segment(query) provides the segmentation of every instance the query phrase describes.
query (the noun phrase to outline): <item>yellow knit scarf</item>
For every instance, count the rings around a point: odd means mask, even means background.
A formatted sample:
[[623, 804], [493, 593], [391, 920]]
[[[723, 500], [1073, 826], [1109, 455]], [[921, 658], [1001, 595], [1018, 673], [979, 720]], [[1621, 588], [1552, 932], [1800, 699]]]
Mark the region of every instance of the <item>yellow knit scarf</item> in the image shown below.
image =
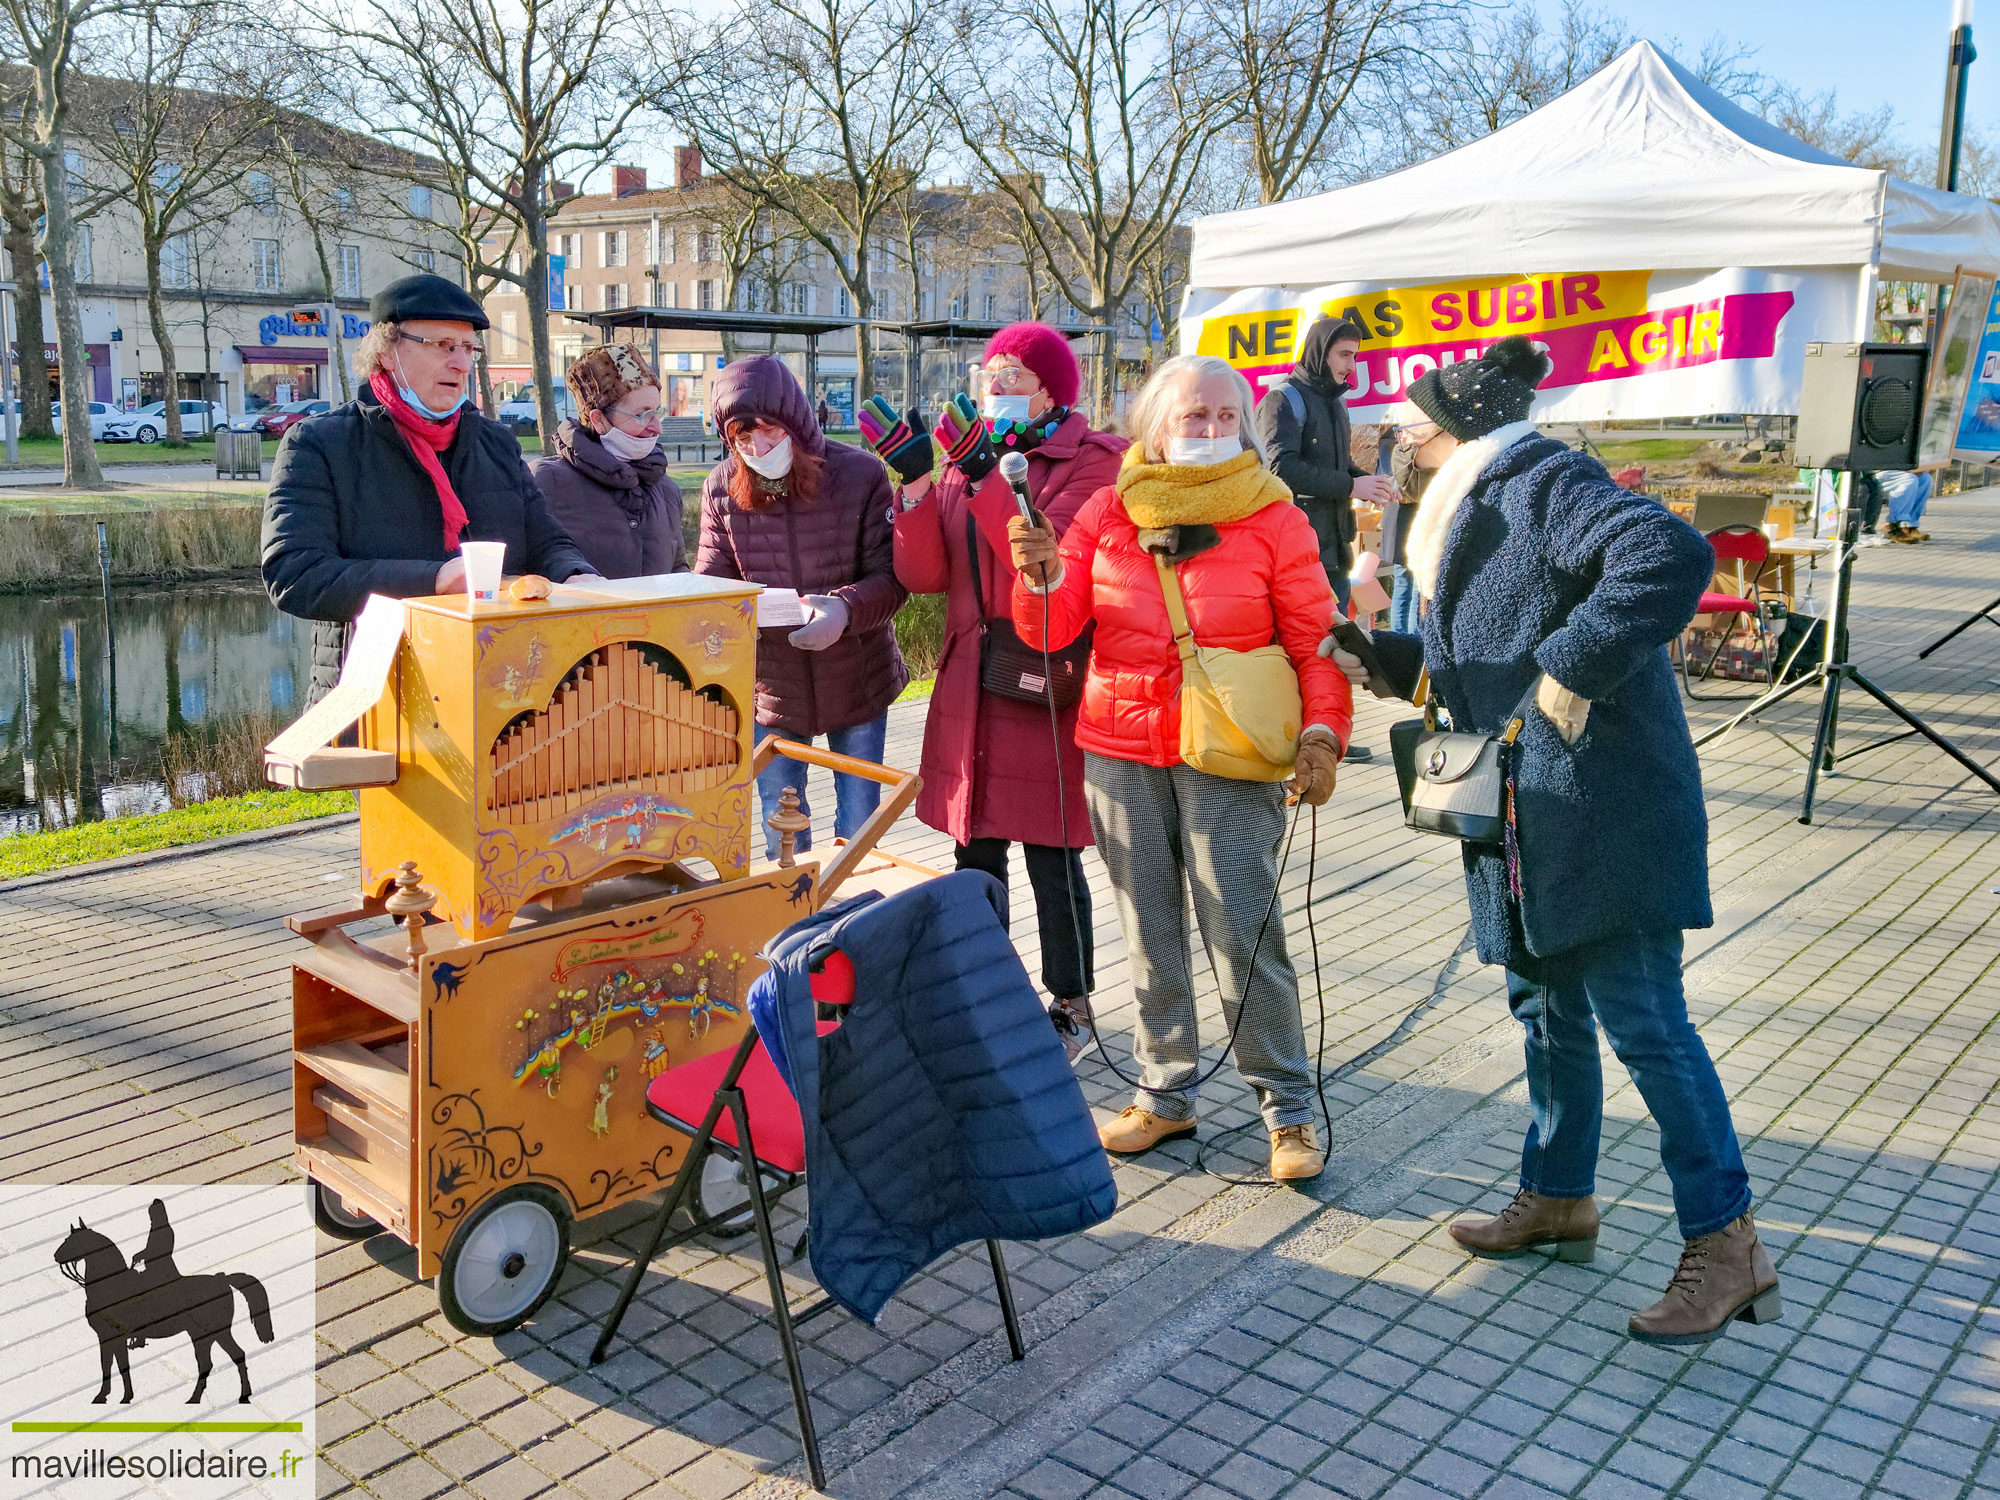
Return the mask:
[[1142, 463], [1129, 460], [1116, 479], [1116, 487], [1130, 518], [1142, 530], [1192, 524], [1217, 525], [1242, 519], [1272, 504], [1291, 501], [1290, 492], [1276, 476], [1262, 466], [1254, 452], [1246, 451], [1216, 465], [1198, 466]]

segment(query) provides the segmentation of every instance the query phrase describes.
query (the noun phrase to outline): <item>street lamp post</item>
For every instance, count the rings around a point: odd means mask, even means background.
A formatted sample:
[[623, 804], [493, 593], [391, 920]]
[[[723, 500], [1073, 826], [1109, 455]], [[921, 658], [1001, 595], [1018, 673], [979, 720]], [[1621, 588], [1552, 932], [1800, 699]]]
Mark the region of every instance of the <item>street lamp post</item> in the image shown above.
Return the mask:
[[1971, 37], [1973, 0], [1955, 0], [1947, 64], [1936, 186], [1947, 191], [1957, 191], [1965, 109], [1965, 70], [1976, 56]]

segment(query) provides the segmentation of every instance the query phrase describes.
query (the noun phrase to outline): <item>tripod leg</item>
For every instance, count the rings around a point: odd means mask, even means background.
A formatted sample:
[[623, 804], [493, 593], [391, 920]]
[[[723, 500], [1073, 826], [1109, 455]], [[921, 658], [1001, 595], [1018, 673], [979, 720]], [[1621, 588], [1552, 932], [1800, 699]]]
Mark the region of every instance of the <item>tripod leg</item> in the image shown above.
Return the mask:
[[1822, 767], [1822, 757], [1830, 757], [1830, 743], [1837, 710], [1841, 673], [1836, 671], [1827, 674], [1821, 712], [1813, 750], [1808, 762], [1807, 777], [1799, 823], [1810, 825], [1817, 783]]
[[1941, 736], [1858, 671], [1852, 671], [1852, 675], [1857, 684], [1883, 706], [1940, 749], [1949, 755], [1996, 792], [2000, 792], [2000, 779], [1972, 760], [1952, 742]]
[[1703, 733], [1692, 742], [1698, 748], [1725, 735], [1743, 722], [1812, 686], [1819, 680], [1817, 668], [1815, 671], [1767, 692], [1720, 725]]
[[2000, 609], [2000, 599], [1997, 599], [1983, 609], [1970, 616], [1949, 632], [1919, 652], [1919, 659], [1927, 658], [1930, 654], [1949, 642], [1983, 618], [1999, 626], [2000, 620], [1995, 620], [1993, 612]]

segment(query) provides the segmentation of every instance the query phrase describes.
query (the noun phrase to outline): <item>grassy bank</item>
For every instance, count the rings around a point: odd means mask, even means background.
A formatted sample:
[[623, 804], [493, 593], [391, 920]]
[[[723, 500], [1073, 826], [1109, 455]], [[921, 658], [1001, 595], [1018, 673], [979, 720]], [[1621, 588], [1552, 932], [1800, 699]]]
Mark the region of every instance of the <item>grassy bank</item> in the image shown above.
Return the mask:
[[[211, 437], [192, 438], [186, 447], [169, 449], [163, 441], [150, 444], [97, 442], [93, 445], [100, 465], [113, 466], [124, 464], [197, 464], [214, 462], [214, 449]], [[59, 436], [45, 439], [19, 438], [19, 469], [62, 468], [64, 464], [63, 439]], [[0, 470], [5, 468], [4, 447], [0, 447]]]
[[0, 879], [13, 879], [58, 868], [171, 847], [353, 811], [356, 803], [352, 792], [267, 791], [240, 796], [221, 798], [163, 812], [103, 820], [45, 832], [20, 834], [0, 839]]
[[[104, 513], [113, 578], [185, 579], [256, 568], [261, 507], [239, 504]], [[16, 590], [66, 584], [91, 585], [100, 577], [95, 517], [85, 513], [0, 511], [0, 589]]]

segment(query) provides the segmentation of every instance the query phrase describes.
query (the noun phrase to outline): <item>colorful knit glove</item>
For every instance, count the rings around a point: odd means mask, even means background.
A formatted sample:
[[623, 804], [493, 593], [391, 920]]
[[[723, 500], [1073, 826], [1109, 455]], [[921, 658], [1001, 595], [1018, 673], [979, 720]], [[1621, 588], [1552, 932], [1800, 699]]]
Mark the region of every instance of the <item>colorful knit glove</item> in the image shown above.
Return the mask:
[[947, 402], [932, 433], [933, 441], [944, 450], [947, 460], [957, 466], [971, 484], [977, 485], [994, 469], [998, 459], [978, 410], [967, 395], [960, 393]]
[[900, 418], [880, 396], [872, 396], [857, 409], [857, 424], [864, 440], [895, 474], [901, 483], [909, 484], [930, 475], [936, 462], [932, 440], [925, 432], [919, 410], [913, 407]]

